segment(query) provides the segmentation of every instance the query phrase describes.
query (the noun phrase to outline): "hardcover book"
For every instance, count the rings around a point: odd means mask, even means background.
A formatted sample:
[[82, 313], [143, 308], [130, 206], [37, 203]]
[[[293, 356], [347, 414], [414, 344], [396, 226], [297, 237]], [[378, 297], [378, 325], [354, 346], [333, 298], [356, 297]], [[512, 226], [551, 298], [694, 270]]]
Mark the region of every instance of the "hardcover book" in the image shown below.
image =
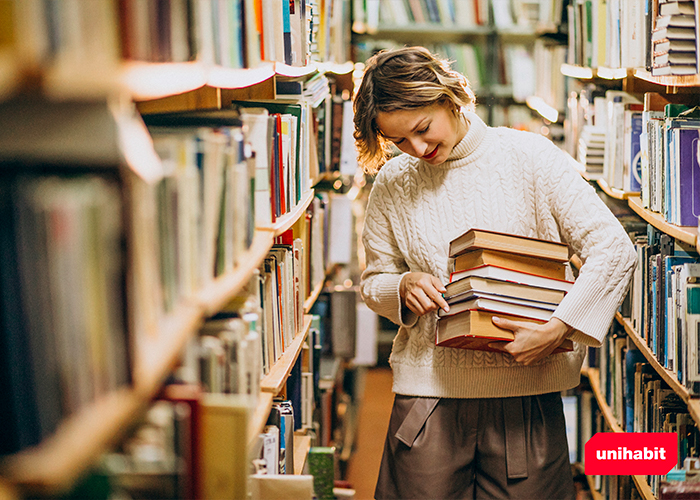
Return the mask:
[[482, 249], [499, 250], [534, 257], [564, 262], [569, 261], [569, 253], [568, 246], [563, 243], [487, 230], [472, 228], [450, 242], [449, 251], [449, 256], [453, 257], [471, 249]]
[[459, 254], [454, 258], [453, 267], [453, 271], [461, 271], [485, 265], [493, 265], [503, 267], [508, 267], [523, 272], [541, 275], [556, 279], [565, 279], [566, 275], [566, 265], [562, 262], [536, 258], [497, 250], [480, 249], [476, 249]]
[[452, 273], [450, 279], [450, 283], [457, 282], [459, 279], [470, 276], [476, 276], [499, 279], [527, 285], [548, 288], [561, 291], [568, 292], [573, 285], [573, 281], [553, 279], [545, 276], [522, 272], [504, 267], [489, 265], [480, 266], [480, 267]]
[[561, 290], [535, 286], [524, 286], [516, 282], [492, 278], [477, 276], [467, 276], [463, 278], [445, 285], [447, 291], [444, 295], [449, 302], [467, 294], [480, 293], [486, 293], [554, 304], [558, 304], [563, 298], [566, 292]]
[[[437, 322], [436, 333], [436, 346], [495, 352], [501, 352], [501, 350], [490, 347], [489, 343], [497, 341], [504, 341], [509, 342], [514, 340], [514, 334], [510, 331], [496, 327], [491, 320], [493, 312], [477, 309], [469, 309], [463, 312], [443, 318]], [[544, 320], [540, 320], [499, 313], [498, 316], [515, 321], [527, 321], [537, 323], [544, 323]], [[553, 353], [573, 350], [573, 342], [567, 338]]]

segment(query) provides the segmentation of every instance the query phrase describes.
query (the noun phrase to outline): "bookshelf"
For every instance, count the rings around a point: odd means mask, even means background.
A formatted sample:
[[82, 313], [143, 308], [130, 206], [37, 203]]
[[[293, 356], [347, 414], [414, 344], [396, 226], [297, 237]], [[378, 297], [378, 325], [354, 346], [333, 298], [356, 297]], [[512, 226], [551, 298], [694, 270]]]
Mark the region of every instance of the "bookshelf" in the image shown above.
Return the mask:
[[[606, 423], [612, 432], [619, 433], [623, 431], [619, 424], [613, 415], [611, 410], [606, 401], [600, 389], [600, 375], [598, 369], [592, 368], [588, 368], [588, 377], [592, 391]], [[657, 500], [650, 488], [645, 476], [637, 475], [633, 475], [632, 477], [638, 492], [643, 500]]]
[[616, 319], [625, 330], [628, 336], [642, 353], [649, 363], [675, 393], [679, 395], [683, 401], [687, 404], [689, 412], [693, 418], [697, 425], [700, 421], [700, 400], [696, 397], [691, 397], [687, 389], [680, 384], [675, 374], [661, 365], [654, 354], [645, 342], [634, 329], [629, 319], [625, 318], [618, 312], [616, 315]]
[[289, 374], [301, 351], [303, 344], [307, 337], [311, 323], [311, 317], [307, 314], [304, 318], [304, 324], [301, 331], [297, 333], [290, 346], [286, 348], [281, 358], [275, 364], [267, 375], [261, 380], [261, 390], [264, 392], [269, 392], [275, 395], [279, 394], [282, 390]]
[[[335, 23], [328, 33], [314, 33], [312, 39], [321, 36], [326, 53], [319, 53], [312, 47], [308, 62], [297, 66], [275, 61], [263, 61], [253, 67], [231, 67], [213, 62], [199, 53], [189, 61], [155, 62], [114, 58], [101, 65], [91, 65], [87, 59], [68, 63], [47, 53], [45, 65], [36, 48], [23, 45], [47, 34], [31, 25], [37, 19], [24, 19], [26, 5], [32, 3], [42, 10], [41, 2], [11, 2], [18, 7], [0, 20], [0, 31], [19, 21], [28, 36], [14, 36], [13, 45], [0, 47], [0, 122], [4, 130], [13, 132], [0, 134], [0, 163], [16, 168], [18, 163], [34, 165], [46, 162], [56, 169], [114, 171], [121, 180], [120, 189], [129, 194], [135, 182], [155, 182], [163, 172], [151, 138], [139, 115], [223, 109], [234, 99], [273, 98], [276, 78], [306, 79], [319, 73], [342, 76], [351, 74], [355, 65], [335, 56], [343, 53], [340, 32], [347, 21], [338, 10], [331, 19], [331, 10], [327, 4], [322, 22]], [[27, 495], [55, 496], [68, 492], [101, 457], [121, 442], [132, 426], [138, 422], [180, 361], [188, 343], [197, 336], [201, 326], [244, 291], [278, 238], [304, 218], [316, 195], [313, 187], [302, 194], [300, 201], [273, 224], [255, 228], [248, 248], [235, 259], [239, 264], [177, 301], [171, 310], [144, 328], [129, 326], [132, 383], [104, 394], [61, 421], [56, 431], [38, 445], [0, 458], [0, 498], [22, 498]], [[321, 293], [325, 280], [319, 281], [304, 299], [304, 322], [293, 341], [263, 380], [257, 403], [250, 414], [247, 441], [250, 446], [265, 427], [275, 396], [281, 393], [289, 373], [300, 354], [311, 329], [310, 310]], [[296, 470], [301, 471], [313, 438], [299, 434], [295, 451]], [[130, 227], [124, 230], [129, 259], [125, 271], [131, 279], [139, 270], [133, 268]], [[110, 2], [78, 3], [75, 9], [105, 8]], [[84, 44], [102, 57], [100, 44]], [[21, 58], [17, 54], [29, 54], [36, 57]], [[80, 52], [67, 53], [66, 60]]]
[[644, 208], [641, 203], [641, 199], [637, 196], [630, 196], [628, 199], [629, 206], [643, 219], [656, 228], [674, 238], [684, 242], [692, 246], [697, 248], [698, 242], [697, 243], [698, 228], [689, 226], [678, 226], [667, 222], [661, 215]]

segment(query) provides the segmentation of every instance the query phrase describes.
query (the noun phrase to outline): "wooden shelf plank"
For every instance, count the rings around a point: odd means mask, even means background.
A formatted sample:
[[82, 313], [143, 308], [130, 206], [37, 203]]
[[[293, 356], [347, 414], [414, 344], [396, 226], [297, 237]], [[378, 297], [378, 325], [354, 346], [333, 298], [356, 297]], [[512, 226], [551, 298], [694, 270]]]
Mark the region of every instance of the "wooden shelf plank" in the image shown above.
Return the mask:
[[294, 474], [302, 474], [311, 445], [311, 436], [295, 433], [294, 438]]
[[616, 188], [610, 187], [606, 180], [602, 179], [598, 179], [596, 181], [602, 190], [609, 196], [613, 198], [621, 200], [625, 200], [631, 197], [640, 195], [638, 192], [626, 192]]
[[270, 371], [263, 379], [261, 383], [261, 390], [264, 392], [270, 392], [276, 395], [280, 393], [293, 366], [301, 351], [304, 342], [310, 329], [311, 319], [310, 315], [305, 315], [302, 330], [299, 332], [280, 358], [273, 366]]
[[202, 325], [202, 313], [200, 308], [194, 305], [180, 304], [173, 313], [166, 316], [160, 321], [157, 331], [153, 332], [142, 332], [136, 340], [136, 347], [133, 377], [136, 391], [145, 399], [149, 399], [155, 394], [165, 378], [178, 361], [179, 354], [193, 334]]
[[675, 393], [687, 404], [689, 412], [696, 423], [700, 423], [700, 400], [696, 399], [691, 399], [689, 392], [678, 380], [674, 373], [662, 366], [652, 351], [645, 342], [634, 329], [629, 319], [623, 318], [621, 314], [617, 311], [615, 318], [624, 328], [630, 338], [645, 357], [649, 363], [654, 369], [664, 380]]
[[247, 87], [261, 83], [272, 78], [276, 72], [273, 63], [265, 63], [258, 67], [246, 69], [228, 68], [218, 66], [210, 67], [207, 81], [208, 85], [218, 88], [225, 89], [235, 89]]
[[[622, 428], [613, 415], [611, 410], [606, 401], [600, 389], [600, 381], [599, 370], [595, 368], [588, 368], [588, 376], [591, 387], [599, 407], [607, 424], [613, 432], [623, 432]], [[640, 494], [644, 500], [656, 500], [646, 480], [646, 476], [634, 475], [632, 477]]]
[[632, 478], [636, 486], [639, 493], [643, 500], [657, 500], [651, 489], [646, 479], [646, 476], [638, 475], [631, 475]]
[[257, 229], [265, 231], [273, 231], [275, 237], [279, 236], [292, 227], [305, 211], [308, 207], [313, 199], [314, 195], [314, 190], [312, 189], [306, 193], [292, 210], [282, 216], [273, 224], [269, 226], [258, 227]]
[[662, 215], [646, 209], [642, 206], [641, 197], [636, 196], [628, 198], [628, 203], [631, 209], [651, 225], [672, 237], [695, 247], [697, 246], [697, 242], [698, 228], [694, 226], [678, 226], [667, 222]]
[[322, 290], [325, 283], [325, 279], [318, 283], [311, 292], [309, 296], [304, 303], [304, 313], [308, 314], [318, 298]]
[[253, 274], [255, 269], [261, 264], [271, 248], [273, 241], [272, 234], [267, 231], [256, 231], [250, 249], [239, 259], [243, 264], [230, 273], [220, 277], [204, 288], [197, 294], [196, 301], [204, 311], [205, 316], [210, 316], [222, 309], [246, 284]]
[[195, 90], [207, 85], [208, 75], [208, 68], [204, 63], [198, 62], [172, 63], [158, 63], [138, 62], [137, 61], [125, 63], [122, 70], [121, 80], [130, 93], [133, 99], [137, 101], [143, 101], [163, 98]]
[[271, 409], [274, 396], [271, 392], [261, 392], [259, 395], [258, 402], [251, 416], [248, 432], [248, 440], [249, 444], [253, 442], [258, 435], [262, 433], [267, 421]]
[[2, 475], [13, 485], [27, 491], [42, 493], [62, 491], [68, 489], [81, 474], [86, 466], [94, 462], [96, 458], [119, 440], [129, 424], [141, 413], [148, 401], [135, 391], [127, 388], [108, 394], [61, 423], [57, 431], [38, 446], [24, 450], [3, 460], [2, 465]]
[[596, 368], [588, 368], [588, 376], [592, 391], [593, 392], [599, 407], [607, 424], [613, 432], [622, 432], [622, 428], [613, 415], [612, 411], [608, 405], [606, 400], [600, 389], [600, 379], [599, 370]]
[[660, 85], [671, 87], [693, 87], [700, 86], [700, 75], [666, 76], [652, 76], [651, 73], [643, 69], [635, 69], [634, 74], [636, 78]]

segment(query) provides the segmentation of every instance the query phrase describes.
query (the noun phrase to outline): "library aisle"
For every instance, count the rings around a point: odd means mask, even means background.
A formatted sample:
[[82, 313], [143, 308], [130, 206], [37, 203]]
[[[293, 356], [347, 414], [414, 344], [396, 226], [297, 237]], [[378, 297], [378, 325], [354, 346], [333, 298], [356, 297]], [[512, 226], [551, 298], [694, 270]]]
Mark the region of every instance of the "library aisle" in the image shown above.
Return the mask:
[[377, 479], [387, 429], [393, 401], [391, 368], [381, 366], [367, 369], [358, 423], [357, 440], [354, 451], [348, 467], [348, 480], [355, 491], [355, 500], [372, 500]]

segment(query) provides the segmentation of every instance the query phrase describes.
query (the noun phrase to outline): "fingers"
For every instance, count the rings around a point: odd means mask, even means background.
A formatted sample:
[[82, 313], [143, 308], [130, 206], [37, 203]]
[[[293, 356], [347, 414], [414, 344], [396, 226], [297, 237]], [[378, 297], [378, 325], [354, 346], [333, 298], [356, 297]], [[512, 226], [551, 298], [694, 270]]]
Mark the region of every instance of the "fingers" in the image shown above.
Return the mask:
[[410, 310], [419, 315], [423, 315], [441, 308], [447, 312], [449, 311], [449, 306], [442, 294], [447, 291], [439, 279], [426, 273], [410, 273], [404, 277], [400, 287], [400, 292], [405, 304]]
[[518, 327], [520, 327], [519, 323], [500, 317], [496, 316], [492, 316], [492, 321], [497, 327], [515, 332]]

